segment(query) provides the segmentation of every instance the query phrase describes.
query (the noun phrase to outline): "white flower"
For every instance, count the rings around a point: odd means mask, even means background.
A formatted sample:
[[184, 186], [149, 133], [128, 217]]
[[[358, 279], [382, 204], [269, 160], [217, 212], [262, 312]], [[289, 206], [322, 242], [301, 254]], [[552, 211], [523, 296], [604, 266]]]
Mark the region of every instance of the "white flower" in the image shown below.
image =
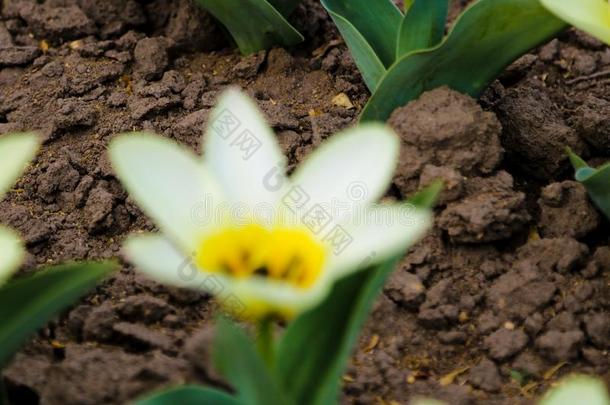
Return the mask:
[[[38, 141], [36, 136], [32, 134], [15, 134], [0, 137], [0, 200], [11, 187], [34, 156], [38, 148]], [[0, 226], [0, 285], [2, 285], [18, 268], [22, 261], [24, 253], [24, 249], [21, 241], [14, 231], [5, 227]]]
[[610, 6], [608, 0], [541, 0], [541, 3], [551, 12], [560, 18], [577, 28], [587, 32], [610, 45]]
[[[110, 158], [116, 173], [129, 193], [163, 233], [133, 236], [123, 245], [126, 257], [150, 277], [171, 285], [203, 290], [213, 294], [227, 308], [238, 315], [257, 318], [277, 315], [290, 318], [315, 305], [327, 295], [334, 281], [352, 272], [402, 253], [425, 233], [431, 222], [431, 213], [406, 204], [373, 205], [388, 189], [397, 161], [399, 142], [395, 134], [381, 125], [365, 125], [334, 136], [311, 155], [309, 159], [288, 179], [286, 175], [286, 162], [274, 135], [251, 100], [236, 90], [229, 90], [223, 96], [210, 118], [211, 123], [204, 140], [205, 157], [197, 156], [174, 142], [152, 134], [138, 133], [119, 135], [110, 145]], [[203, 204], [207, 210], [205, 216], [195, 215]], [[336, 213], [334, 207], [342, 207], [342, 213]]]

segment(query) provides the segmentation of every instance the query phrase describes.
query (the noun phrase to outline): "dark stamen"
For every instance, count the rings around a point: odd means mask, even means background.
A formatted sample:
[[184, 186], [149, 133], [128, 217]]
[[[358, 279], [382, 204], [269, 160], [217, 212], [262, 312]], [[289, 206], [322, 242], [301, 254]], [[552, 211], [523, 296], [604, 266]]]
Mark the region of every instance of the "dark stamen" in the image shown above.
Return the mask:
[[267, 277], [269, 274], [267, 267], [263, 266], [258, 268], [254, 271], [255, 276], [256, 275]]

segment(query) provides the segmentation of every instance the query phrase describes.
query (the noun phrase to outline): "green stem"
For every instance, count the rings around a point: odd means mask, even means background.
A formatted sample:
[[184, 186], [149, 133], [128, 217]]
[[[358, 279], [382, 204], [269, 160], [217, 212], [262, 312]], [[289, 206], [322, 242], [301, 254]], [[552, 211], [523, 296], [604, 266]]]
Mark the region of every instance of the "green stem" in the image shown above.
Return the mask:
[[256, 340], [258, 349], [265, 362], [269, 367], [273, 367], [274, 359], [275, 355], [274, 350], [273, 325], [273, 320], [270, 318], [264, 318], [258, 322], [257, 331], [258, 332]]

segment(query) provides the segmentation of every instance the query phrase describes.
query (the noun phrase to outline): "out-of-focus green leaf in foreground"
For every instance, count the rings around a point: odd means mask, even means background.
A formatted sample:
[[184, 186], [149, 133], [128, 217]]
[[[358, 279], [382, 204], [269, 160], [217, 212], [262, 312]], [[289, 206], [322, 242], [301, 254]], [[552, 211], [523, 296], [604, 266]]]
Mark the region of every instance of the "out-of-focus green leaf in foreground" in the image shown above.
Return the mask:
[[38, 272], [30, 276], [14, 279], [0, 288], [0, 365], [4, 364], [19, 347], [25, 339], [48, 321], [53, 316], [73, 303], [116, 267], [114, 263], [76, 263], [53, 267]]
[[473, 4], [461, 15], [448, 35], [438, 47], [406, 54], [388, 69], [362, 113], [361, 121], [385, 121], [394, 109], [418, 97], [424, 92], [446, 84], [457, 91], [477, 97], [496, 76], [510, 63], [532, 48], [545, 42], [565, 28], [566, 24], [554, 16], [541, 5], [538, 0], [480, 0]]
[[228, 394], [218, 390], [204, 387], [187, 385], [155, 393], [149, 396], [136, 401], [133, 405], [168, 405], [172, 404], [181, 405], [244, 405], [234, 397]]
[[286, 46], [295, 45], [303, 41], [303, 37], [286, 19], [299, 2], [295, 0], [196, 0], [199, 4], [221, 22], [230, 33], [242, 53], [247, 54], [270, 48], [275, 45]]
[[[378, 296], [387, 279], [394, 269], [397, 260], [390, 260], [375, 267], [361, 271], [338, 281], [327, 299], [319, 306], [297, 318], [287, 329], [278, 347], [278, 375], [291, 396], [301, 405], [322, 405], [335, 403], [338, 399], [340, 387], [339, 383], [359, 334], [374, 301]], [[431, 208], [435, 203], [442, 188], [442, 182], [435, 182], [410, 198], [407, 202], [419, 208]]]

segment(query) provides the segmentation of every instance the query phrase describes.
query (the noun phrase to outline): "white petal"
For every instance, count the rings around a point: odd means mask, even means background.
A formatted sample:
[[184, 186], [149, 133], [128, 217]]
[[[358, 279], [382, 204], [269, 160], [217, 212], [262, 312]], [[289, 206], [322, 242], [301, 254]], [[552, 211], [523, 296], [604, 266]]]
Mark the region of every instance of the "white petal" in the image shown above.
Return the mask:
[[271, 313], [279, 313], [289, 318], [301, 312], [314, 306], [328, 294], [331, 286], [332, 279], [328, 277], [321, 278], [317, 284], [310, 289], [298, 289], [282, 283], [265, 280], [261, 278], [236, 279], [219, 274], [205, 271], [196, 267], [191, 258], [183, 254], [162, 235], [147, 234], [128, 238], [124, 245], [124, 252], [128, 260], [135, 265], [138, 270], [161, 283], [183, 288], [188, 288], [206, 292], [214, 295], [219, 303], [239, 317], [259, 317]]
[[39, 146], [38, 138], [33, 134], [27, 132], [22, 134], [17, 134], [7, 135], [0, 137], [0, 197], [9, 190], [26, 167], [34, 157]]
[[24, 250], [22, 242], [15, 232], [7, 228], [0, 227], [0, 285], [7, 281], [11, 276], [19, 267], [23, 259], [24, 254]]
[[286, 162], [273, 132], [264, 119], [254, 102], [238, 90], [230, 89], [223, 94], [211, 117], [204, 141], [204, 151], [205, 161], [214, 176], [222, 187], [226, 197], [232, 204], [241, 204], [252, 207], [256, 204], [267, 203], [274, 205], [282, 195], [282, 190], [286, 185]]
[[211, 228], [218, 224], [214, 212], [214, 207], [220, 203], [220, 195], [214, 182], [207, 174], [197, 156], [174, 142], [156, 135], [144, 133], [123, 134], [112, 140], [109, 148], [110, 158], [115, 172], [125, 188], [149, 217], [174, 241], [189, 252], [196, 250], [201, 239]]
[[541, 0], [542, 4], [558, 17], [573, 25], [575, 27], [585, 31], [610, 45], [610, 7], [607, 0]]
[[[332, 250], [330, 257], [330, 265], [336, 277], [341, 277], [349, 273], [368, 266], [382, 262], [392, 257], [404, 254], [408, 248], [421, 239], [432, 225], [432, 215], [430, 211], [416, 208], [412, 205], [406, 203], [402, 204], [380, 205], [364, 209], [355, 213], [351, 223], [344, 224], [338, 233], [329, 232], [324, 239]], [[343, 240], [342, 244], [336, 243]]]
[[325, 276], [320, 278], [314, 285], [307, 289], [297, 288], [282, 282], [260, 278], [236, 279], [227, 280], [227, 292], [221, 304], [231, 312], [242, 318], [260, 318], [270, 314], [279, 314], [287, 319], [291, 319], [320, 303], [330, 292], [334, 279], [330, 277], [329, 271], [325, 271]]
[[335, 221], [341, 221], [341, 217], [348, 214], [351, 210], [378, 200], [388, 189], [396, 166], [399, 150], [399, 139], [389, 128], [379, 124], [366, 124], [343, 132], [332, 137], [310, 156], [291, 178], [293, 185], [300, 188], [300, 192], [309, 197], [309, 202], [302, 210], [312, 209], [317, 204], [326, 208]]
[[610, 405], [610, 397], [603, 381], [584, 375], [573, 375], [566, 378], [560, 382], [558, 386], [550, 390], [542, 399], [538, 405], [574, 405], [578, 404], [595, 405]]
[[144, 234], [131, 236], [126, 240], [123, 246], [123, 251], [127, 260], [136, 266], [136, 268], [158, 282], [178, 287], [198, 289], [201, 282], [198, 278], [198, 273], [194, 267], [190, 256], [183, 253], [164, 236], [156, 234]]

